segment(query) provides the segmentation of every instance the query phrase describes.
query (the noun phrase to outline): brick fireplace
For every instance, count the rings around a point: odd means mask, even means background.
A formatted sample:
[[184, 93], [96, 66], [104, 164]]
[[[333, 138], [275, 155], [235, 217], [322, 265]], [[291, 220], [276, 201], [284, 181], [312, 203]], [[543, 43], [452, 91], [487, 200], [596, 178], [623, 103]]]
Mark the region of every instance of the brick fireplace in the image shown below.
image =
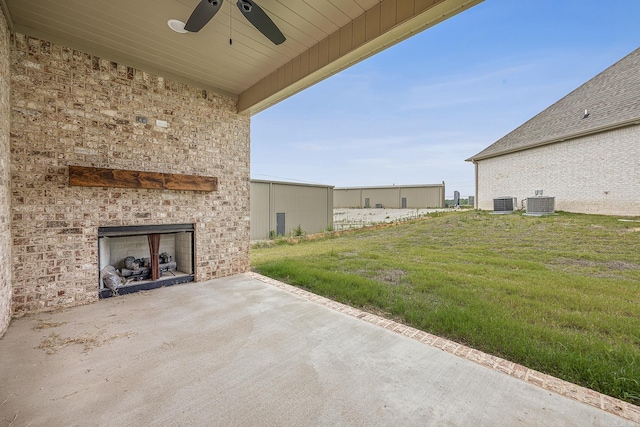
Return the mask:
[[[182, 256], [177, 248], [180, 233], [191, 233], [191, 261], [179, 268], [194, 281], [201, 281], [247, 271], [249, 264], [249, 117], [237, 114], [236, 99], [91, 55], [44, 40], [13, 34], [9, 40], [10, 64], [10, 154], [6, 163], [10, 171], [10, 210], [11, 302], [13, 315], [97, 301], [103, 290], [100, 280], [106, 238], [116, 240], [118, 236], [101, 235], [100, 230], [134, 226], [152, 227], [188, 224], [193, 230], [168, 233], [176, 236], [161, 238], [161, 244], [174, 260]], [[218, 183], [214, 189], [185, 188], [168, 185], [157, 187], [134, 186], [127, 188], [107, 182], [94, 186], [78, 186], [70, 184], [70, 170], [75, 167], [128, 171], [134, 180], [159, 174], [165, 177], [215, 177]], [[128, 235], [132, 245], [140, 247], [139, 236]], [[140, 259], [150, 256], [143, 251], [130, 254]], [[179, 273], [164, 271], [163, 277]], [[110, 258], [109, 264], [120, 262]]]

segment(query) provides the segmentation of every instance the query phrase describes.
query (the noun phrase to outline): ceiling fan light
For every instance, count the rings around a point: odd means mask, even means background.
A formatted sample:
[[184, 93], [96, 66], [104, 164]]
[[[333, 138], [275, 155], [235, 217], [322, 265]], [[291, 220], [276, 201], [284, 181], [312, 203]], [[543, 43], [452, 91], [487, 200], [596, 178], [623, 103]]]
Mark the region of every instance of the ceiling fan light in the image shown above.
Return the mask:
[[185, 27], [185, 23], [179, 20], [174, 19], [170, 19], [167, 23], [170, 28], [175, 32], [183, 34], [189, 32], [183, 27]]

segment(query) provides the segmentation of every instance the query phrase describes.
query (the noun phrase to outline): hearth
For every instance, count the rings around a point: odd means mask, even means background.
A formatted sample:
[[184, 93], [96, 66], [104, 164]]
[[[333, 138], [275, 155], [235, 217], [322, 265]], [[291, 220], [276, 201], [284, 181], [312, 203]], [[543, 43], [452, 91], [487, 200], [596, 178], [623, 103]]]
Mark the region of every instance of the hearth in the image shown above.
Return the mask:
[[99, 227], [98, 232], [99, 280], [99, 296], [102, 298], [182, 283], [194, 281], [194, 224]]

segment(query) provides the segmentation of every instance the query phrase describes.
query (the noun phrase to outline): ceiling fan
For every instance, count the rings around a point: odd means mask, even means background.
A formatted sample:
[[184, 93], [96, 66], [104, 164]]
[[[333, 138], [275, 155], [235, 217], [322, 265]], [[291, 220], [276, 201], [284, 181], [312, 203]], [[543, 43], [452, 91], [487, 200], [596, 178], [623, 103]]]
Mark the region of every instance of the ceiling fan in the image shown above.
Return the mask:
[[[284, 42], [286, 38], [275, 24], [269, 17], [254, 1], [246, 0], [237, 0], [236, 4], [238, 8], [248, 21], [259, 31], [275, 44], [278, 45]], [[221, 8], [223, 0], [201, 0], [192, 13], [184, 27], [185, 30], [191, 32], [197, 32], [205, 26]]]

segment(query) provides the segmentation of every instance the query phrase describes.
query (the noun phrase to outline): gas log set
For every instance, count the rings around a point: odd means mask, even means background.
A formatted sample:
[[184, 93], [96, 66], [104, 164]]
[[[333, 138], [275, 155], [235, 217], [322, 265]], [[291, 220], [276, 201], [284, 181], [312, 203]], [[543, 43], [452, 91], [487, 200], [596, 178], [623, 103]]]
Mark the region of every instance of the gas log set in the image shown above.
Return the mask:
[[[128, 285], [129, 283], [137, 281], [152, 279], [152, 263], [150, 258], [141, 258], [137, 259], [132, 256], [127, 256], [122, 262], [122, 267], [118, 269], [112, 265], [108, 265], [102, 269], [101, 273], [103, 282], [105, 287], [115, 292], [119, 287]], [[165, 252], [159, 254], [159, 262], [158, 267], [161, 277], [165, 271], [175, 276], [174, 272], [177, 265], [173, 260], [172, 256]]]

